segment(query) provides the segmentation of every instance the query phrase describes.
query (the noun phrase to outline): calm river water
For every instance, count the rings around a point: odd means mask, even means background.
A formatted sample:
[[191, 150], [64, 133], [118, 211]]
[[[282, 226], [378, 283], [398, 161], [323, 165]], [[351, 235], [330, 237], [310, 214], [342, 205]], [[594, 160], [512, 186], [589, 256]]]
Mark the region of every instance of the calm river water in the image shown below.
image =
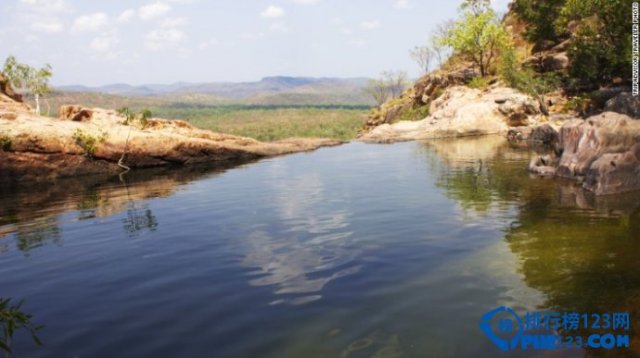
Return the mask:
[[25, 332], [17, 332], [13, 346], [17, 357], [406, 357], [584, 356], [583, 350], [501, 352], [478, 327], [483, 314], [499, 306], [509, 306], [519, 313], [543, 309], [584, 313], [631, 312], [631, 346], [640, 352], [638, 316], [640, 305], [640, 194], [595, 199], [570, 183], [532, 177], [526, 171], [530, 150], [511, 147], [498, 137], [377, 145], [356, 143], [261, 161], [226, 170], [191, 168], [130, 173], [122, 180], [91, 177], [32, 186], [2, 186], [0, 193], [0, 296], [26, 300], [23, 308], [45, 327], [39, 332], [45, 347], [36, 347]]

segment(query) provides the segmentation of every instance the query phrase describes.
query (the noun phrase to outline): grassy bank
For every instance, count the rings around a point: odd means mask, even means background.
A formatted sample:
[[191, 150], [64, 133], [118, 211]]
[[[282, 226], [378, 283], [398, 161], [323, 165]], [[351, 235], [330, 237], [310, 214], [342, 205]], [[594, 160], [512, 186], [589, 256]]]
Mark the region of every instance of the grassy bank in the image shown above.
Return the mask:
[[251, 107], [206, 107], [202, 108], [192, 107], [181, 108], [171, 107], [156, 107], [150, 109], [154, 116], [171, 119], [185, 119], [195, 126], [213, 131], [255, 138], [262, 141], [271, 141], [293, 137], [319, 137], [349, 140], [354, 138], [366, 119], [367, 110], [360, 108], [346, 108], [276, 107], [272, 108], [268, 107], [261, 108]]

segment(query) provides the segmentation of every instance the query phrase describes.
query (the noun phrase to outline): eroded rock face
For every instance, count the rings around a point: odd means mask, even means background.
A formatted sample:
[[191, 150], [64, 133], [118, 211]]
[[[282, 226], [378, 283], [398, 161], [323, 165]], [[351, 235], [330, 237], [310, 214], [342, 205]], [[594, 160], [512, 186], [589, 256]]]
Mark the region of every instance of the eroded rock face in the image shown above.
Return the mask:
[[17, 102], [22, 102], [22, 95], [19, 94], [14, 91], [9, 82], [1, 73], [0, 76], [0, 93], [5, 95], [13, 100]]
[[535, 158], [530, 168], [534, 172], [543, 171], [550, 172], [547, 166], [555, 168], [555, 175], [560, 177], [573, 179], [583, 182], [583, 186], [598, 195], [613, 194], [640, 190], [640, 122], [636, 121], [625, 115], [611, 112], [607, 112], [591, 117], [585, 120], [575, 119], [566, 123], [560, 130], [560, 146], [562, 153], [561, 158]]
[[537, 123], [539, 110], [537, 102], [528, 96], [509, 88], [498, 87], [483, 91], [462, 86], [456, 86], [448, 89], [438, 98], [431, 103], [430, 111], [431, 115], [420, 121], [403, 121], [391, 124], [384, 124], [361, 136], [361, 140], [369, 142], [388, 142], [410, 140], [494, 134], [506, 134], [511, 126]]

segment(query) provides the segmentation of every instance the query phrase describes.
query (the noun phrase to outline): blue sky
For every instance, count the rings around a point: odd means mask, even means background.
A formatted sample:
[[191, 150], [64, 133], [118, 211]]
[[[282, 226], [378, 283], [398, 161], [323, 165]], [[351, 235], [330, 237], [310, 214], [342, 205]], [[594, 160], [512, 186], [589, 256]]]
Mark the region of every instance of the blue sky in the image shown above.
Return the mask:
[[[22, 61], [38, 67], [48, 62], [54, 69], [53, 83], [59, 85], [73, 84], [98, 85], [113, 83], [141, 84], [146, 83], [253, 81], [265, 76], [280, 75], [323, 77], [375, 77], [383, 70], [404, 70], [414, 77], [420, 73], [408, 54], [409, 49], [425, 42], [429, 33], [437, 24], [456, 16], [459, 1], [411, 0], [151, 0], [134, 1], [116, 0], [103, 1], [69, 0], [2, 0], [0, 13], [5, 14], [0, 29], [0, 60], [11, 54]], [[494, 0], [494, 8], [504, 12], [508, 0]]]

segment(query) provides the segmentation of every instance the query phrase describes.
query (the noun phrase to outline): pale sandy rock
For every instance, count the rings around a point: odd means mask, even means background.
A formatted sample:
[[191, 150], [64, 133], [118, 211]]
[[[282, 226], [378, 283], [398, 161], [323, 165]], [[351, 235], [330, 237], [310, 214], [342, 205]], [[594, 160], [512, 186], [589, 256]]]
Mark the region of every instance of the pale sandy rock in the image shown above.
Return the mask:
[[[446, 90], [443, 95], [431, 103], [431, 115], [420, 121], [407, 122], [403, 121], [392, 124], [385, 124], [377, 127], [359, 139], [369, 142], [387, 142], [439, 138], [495, 134], [506, 134], [509, 128], [509, 124], [515, 122], [521, 125], [523, 115], [529, 124], [535, 124], [539, 121], [536, 115], [539, 111], [536, 102], [528, 96], [509, 88], [499, 87], [483, 91], [462, 86], [456, 86]], [[514, 117], [519, 117], [521, 121], [514, 121]]]
[[[36, 178], [101, 173], [117, 173], [123, 171], [117, 164], [127, 147], [123, 163], [132, 168], [160, 166], [174, 164], [178, 165], [212, 162], [248, 161], [264, 157], [311, 150], [324, 146], [337, 145], [340, 141], [328, 139], [292, 139], [268, 143], [260, 142], [254, 139], [222, 134], [196, 128], [184, 121], [174, 120], [150, 119], [146, 128], [124, 125], [125, 119], [112, 110], [94, 109], [82, 109], [78, 112], [71, 114], [73, 118], [87, 110], [92, 113], [91, 120], [85, 122], [54, 119], [35, 115], [12, 103], [16, 119], [0, 118], [0, 135], [11, 139], [11, 149], [0, 151], [0, 176], [5, 179]], [[98, 142], [94, 153], [90, 156], [75, 135], [79, 131], [94, 138], [104, 138], [104, 142]], [[7, 110], [0, 105], [0, 113]]]

